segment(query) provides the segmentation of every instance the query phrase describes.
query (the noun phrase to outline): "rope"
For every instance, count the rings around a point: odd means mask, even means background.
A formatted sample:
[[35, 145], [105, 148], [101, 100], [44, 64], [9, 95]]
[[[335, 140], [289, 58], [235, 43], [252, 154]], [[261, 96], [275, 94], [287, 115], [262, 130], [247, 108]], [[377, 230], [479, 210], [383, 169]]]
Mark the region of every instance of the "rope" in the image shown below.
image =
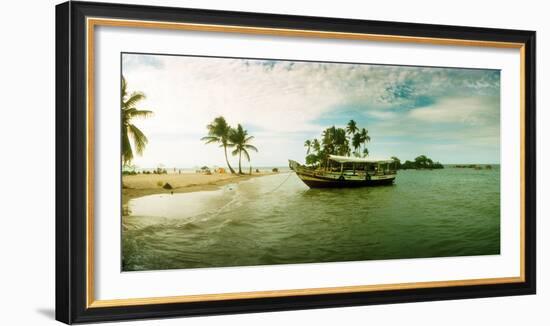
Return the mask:
[[270, 191], [269, 191], [263, 194], [269, 194], [277, 190], [289, 179], [293, 172], [294, 171], [290, 171], [285, 179], [275, 188]]
[[[221, 207], [216, 210], [216, 212], [211, 215], [211, 217], [215, 217], [219, 215], [223, 210], [235, 201], [235, 198], [234, 198]], [[262, 195], [269, 194], [275, 191], [281, 187], [290, 177], [293, 172], [294, 171], [290, 171], [285, 179], [275, 188], [269, 191], [262, 194]]]

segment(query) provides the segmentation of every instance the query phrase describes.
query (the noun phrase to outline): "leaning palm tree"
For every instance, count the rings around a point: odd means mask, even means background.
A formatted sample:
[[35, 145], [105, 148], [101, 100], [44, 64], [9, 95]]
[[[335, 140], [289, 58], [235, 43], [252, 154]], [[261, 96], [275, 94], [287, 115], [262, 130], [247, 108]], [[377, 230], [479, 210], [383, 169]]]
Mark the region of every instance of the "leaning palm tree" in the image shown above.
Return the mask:
[[234, 170], [231, 166], [228, 160], [227, 153], [227, 148], [230, 144], [229, 138], [230, 136], [231, 128], [226, 121], [224, 117], [220, 116], [214, 119], [213, 122], [207, 125], [208, 132], [208, 136], [200, 138], [201, 140], [206, 142], [206, 144], [215, 143], [219, 143], [221, 148], [223, 146], [226, 163], [231, 173], [235, 174]]
[[148, 142], [148, 140], [144, 133], [131, 122], [135, 118], [144, 118], [152, 115], [152, 111], [137, 109], [136, 106], [139, 102], [145, 99], [144, 93], [140, 92], [133, 92], [128, 95], [126, 79], [122, 76], [121, 95], [121, 124], [122, 158], [123, 162], [125, 165], [130, 163], [134, 157], [134, 150], [132, 149], [131, 138], [133, 141], [133, 146], [137, 154], [142, 155], [145, 148]]
[[350, 120], [347, 125], [346, 130], [350, 135], [353, 135], [359, 130], [355, 121], [354, 120]]
[[241, 158], [243, 154], [249, 163], [250, 161], [250, 156], [248, 150], [252, 150], [258, 153], [258, 149], [254, 146], [249, 143], [255, 137], [251, 136], [248, 136], [248, 131], [244, 130], [240, 123], [236, 129], [231, 129], [230, 133], [229, 138], [231, 142], [230, 146], [236, 148], [232, 152], [233, 156], [239, 155], [239, 174], [243, 174], [241, 167]]
[[309, 154], [311, 150], [312, 144], [311, 140], [306, 140], [304, 143], [304, 147], [308, 148], [307, 149], [307, 154]]

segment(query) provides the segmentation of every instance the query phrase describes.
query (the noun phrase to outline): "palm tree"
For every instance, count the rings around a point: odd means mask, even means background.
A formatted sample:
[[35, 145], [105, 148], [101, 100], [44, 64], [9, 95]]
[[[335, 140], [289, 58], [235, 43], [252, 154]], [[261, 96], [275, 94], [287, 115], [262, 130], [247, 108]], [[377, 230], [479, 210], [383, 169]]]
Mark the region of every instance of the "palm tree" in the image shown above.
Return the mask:
[[334, 153], [334, 136], [336, 132], [336, 130], [335, 126], [332, 126], [332, 127], [325, 129], [322, 134], [322, 141], [321, 139], [324, 155], [325, 157], [323, 158], [325, 167], [328, 167], [329, 160], [328, 157], [330, 154]]
[[306, 140], [304, 143], [304, 147], [308, 148], [307, 149], [307, 153], [305, 154], [309, 154], [312, 146], [312, 142], [310, 140]]
[[234, 156], [238, 154], [239, 156], [239, 174], [243, 174], [241, 168], [241, 158], [243, 154], [249, 163], [250, 161], [250, 156], [248, 150], [252, 150], [258, 152], [257, 148], [249, 143], [254, 137], [252, 136], [248, 136], [248, 131], [244, 130], [240, 123], [236, 129], [231, 129], [229, 136], [230, 142], [232, 143], [228, 146], [236, 148], [231, 152]]
[[336, 128], [337, 127], [333, 126], [329, 128], [328, 128], [323, 131], [322, 138], [322, 142], [324, 149], [328, 151], [330, 153], [332, 153], [334, 148], [334, 140], [336, 132]]
[[355, 153], [357, 157], [359, 154], [358, 150], [361, 146], [362, 142], [362, 138], [360, 133], [357, 133], [353, 135], [352, 140], [352, 146], [354, 149], [354, 153]]
[[368, 156], [368, 150], [366, 147], [366, 143], [370, 142], [371, 139], [369, 135], [368, 134], [368, 130], [367, 130], [364, 128], [362, 128], [361, 133], [361, 142], [363, 145], [363, 152], [364, 156]]
[[401, 169], [401, 161], [398, 157], [394, 156], [391, 157], [391, 158], [393, 161], [394, 165], [394, 169], [399, 170], [397, 169]]
[[348, 134], [353, 135], [359, 130], [355, 121], [354, 120], [350, 120], [347, 125], [347, 127], [346, 129]]
[[348, 138], [346, 136], [346, 132], [345, 130], [341, 128], [337, 128], [333, 134], [334, 139], [333, 139], [335, 147], [335, 153], [338, 155], [348, 155], [350, 151]]
[[201, 140], [206, 142], [206, 144], [215, 143], [220, 143], [220, 147], [224, 147], [224, 152], [226, 163], [231, 173], [235, 174], [234, 170], [231, 166], [228, 160], [227, 153], [227, 148], [230, 144], [229, 138], [231, 129], [229, 125], [226, 121], [224, 117], [220, 116], [214, 119], [213, 122], [207, 125], [208, 132], [208, 136], [200, 138]]
[[332, 154], [341, 155], [349, 155], [351, 151], [349, 144], [349, 140], [346, 134], [346, 130], [342, 128], [337, 128], [333, 125], [332, 127], [325, 129], [322, 134], [322, 150], [319, 152], [323, 152], [323, 159], [325, 163], [325, 166], [328, 166], [329, 161], [328, 157]]
[[312, 143], [313, 150], [317, 153], [321, 150], [320, 145], [320, 144], [319, 140], [315, 138]]
[[132, 149], [131, 138], [133, 141], [133, 146], [137, 154], [142, 155], [145, 148], [148, 142], [148, 140], [144, 133], [131, 122], [135, 118], [145, 118], [151, 116], [154, 112], [147, 110], [141, 110], [136, 108], [137, 103], [145, 99], [144, 93], [140, 92], [133, 92], [128, 95], [126, 79], [122, 76], [121, 95], [121, 125], [122, 159], [125, 165], [130, 163], [134, 157], [134, 150]]

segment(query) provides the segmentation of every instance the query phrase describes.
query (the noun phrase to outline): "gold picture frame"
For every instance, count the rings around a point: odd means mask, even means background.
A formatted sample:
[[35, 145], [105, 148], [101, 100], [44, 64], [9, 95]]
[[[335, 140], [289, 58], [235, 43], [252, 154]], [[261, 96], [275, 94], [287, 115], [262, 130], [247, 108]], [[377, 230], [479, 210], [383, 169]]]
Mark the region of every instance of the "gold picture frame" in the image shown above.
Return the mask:
[[[337, 20], [343, 30], [334, 30], [334, 19], [284, 16], [273, 16], [265, 19], [261, 25], [250, 25], [257, 17], [253, 14], [224, 12], [223, 24], [209, 12], [172, 8], [180, 16], [166, 20], [146, 18], [146, 12], [155, 12], [158, 17], [166, 16], [165, 9], [110, 4], [66, 3], [57, 6], [57, 32], [62, 44], [58, 47], [57, 62], [58, 76], [56, 91], [69, 94], [73, 102], [62, 98], [58, 99], [58, 121], [64, 122], [58, 134], [66, 133], [76, 140], [70, 143], [62, 141], [58, 151], [58, 168], [76, 165], [77, 180], [70, 181], [70, 172], [58, 173], [58, 186], [65, 187], [56, 193], [59, 203], [57, 217], [58, 238], [57, 249], [58, 268], [57, 281], [59, 286], [65, 286], [71, 278], [78, 281], [70, 286], [69, 291], [58, 291], [57, 319], [65, 323], [133, 318], [138, 315], [151, 317], [201, 314], [195, 312], [193, 304], [211, 305], [204, 313], [234, 312], [243, 311], [243, 306], [255, 300], [263, 300], [252, 311], [299, 308], [320, 300], [317, 306], [325, 306], [339, 298], [343, 304], [352, 298], [364, 304], [382, 302], [377, 293], [396, 292], [395, 299], [388, 302], [410, 301], [401, 295], [417, 291], [413, 300], [428, 300], [450, 298], [535, 293], [534, 230], [534, 104], [534, 32], [480, 29], [446, 26], [434, 26], [428, 31], [421, 25], [379, 22], [356, 22]], [[267, 291], [100, 300], [95, 298], [94, 279], [94, 141], [96, 128], [94, 128], [94, 69], [95, 29], [100, 26], [247, 34], [306, 38], [325, 38], [435, 45], [518, 49], [520, 56], [520, 208], [520, 276], [495, 278], [318, 288], [291, 289]], [[67, 193], [84, 190], [82, 205], [74, 207]], [[82, 146], [76, 161], [59, 162], [73, 147]], [[78, 123], [68, 120], [68, 113], [77, 112]], [[173, 306], [169, 313], [158, 307], [167, 304]], [[275, 307], [270, 299], [284, 300], [280, 306]], [[387, 33], [362, 32], [369, 29], [376, 30], [384, 29]], [[233, 310], [221, 310], [223, 304], [231, 306]], [[125, 17], [109, 15], [126, 11]], [[68, 303], [76, 305], [79, 309], [70, 309]], [[435, 32], [446, 37], [428, 35]], [[76, 130], [79, 134], [73, 135], [69, 129]], [[65, 46], [76, 39], [71, 48]], [[75, 257], [79, 252], [84, 253], [83, 257]], [[69, 23], [69, 16], [77, 18]], [[447, 294], [441, 289], [452, 289]], [[67, 49], [71, 53], [58, 53]], [[84, 181], [76, 185], [72, 182]]]

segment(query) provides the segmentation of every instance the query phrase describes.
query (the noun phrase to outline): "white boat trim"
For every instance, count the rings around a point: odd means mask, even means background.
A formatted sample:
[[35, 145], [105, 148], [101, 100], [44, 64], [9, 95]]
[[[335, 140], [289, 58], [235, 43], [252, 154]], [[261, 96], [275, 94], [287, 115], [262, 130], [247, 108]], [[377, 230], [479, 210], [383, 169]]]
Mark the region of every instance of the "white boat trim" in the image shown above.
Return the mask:
[[382, 158], [364, 157], [366, 158], [356, 157], [343, 156], [333, 155], [329, 155], [329, 159], [339, 163], [393, 163], [394, 161], [393, 159], [389, 158]]

